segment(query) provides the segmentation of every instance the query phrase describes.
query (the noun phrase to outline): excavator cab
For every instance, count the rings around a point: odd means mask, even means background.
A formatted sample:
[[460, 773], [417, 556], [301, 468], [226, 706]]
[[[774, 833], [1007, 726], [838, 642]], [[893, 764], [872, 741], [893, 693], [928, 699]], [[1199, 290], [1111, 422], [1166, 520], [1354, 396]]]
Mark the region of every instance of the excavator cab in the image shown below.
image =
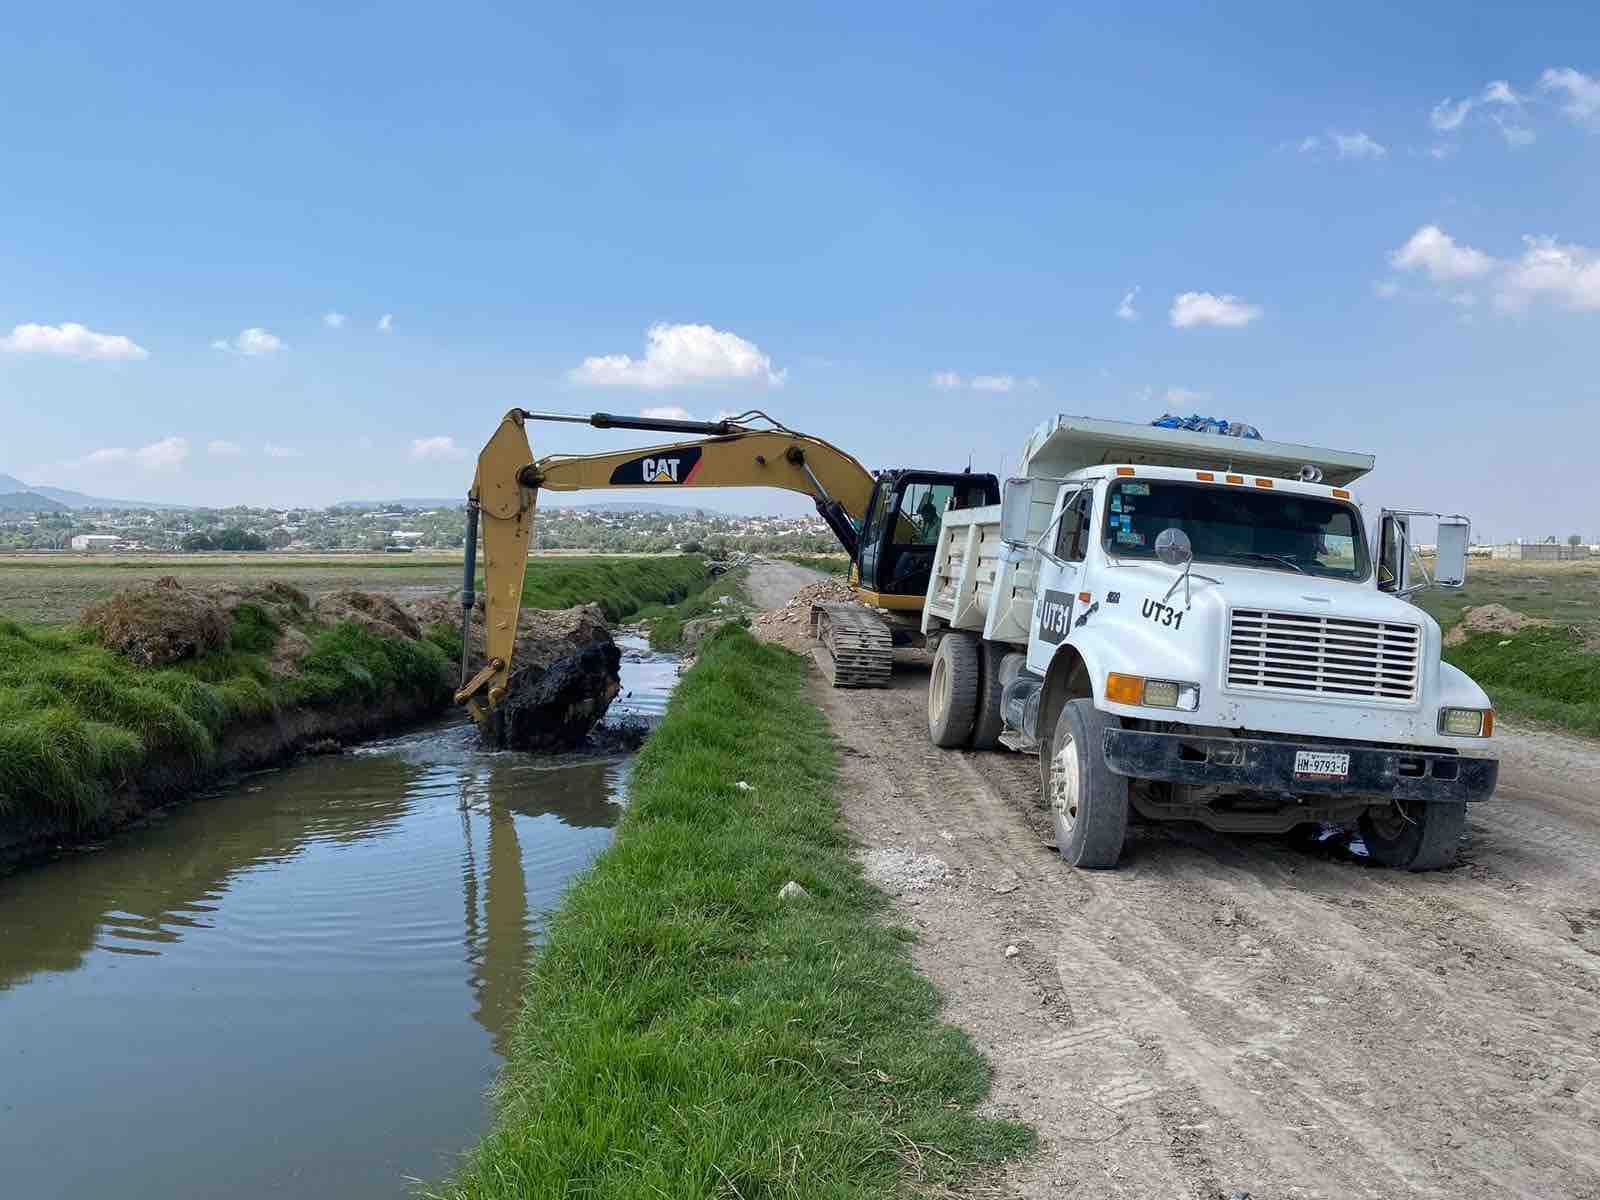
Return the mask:
[[999, 482], [995, 475], [917, 470], [878, 471], [859, 537], [856, 566], [858, 584], [864, 601], [887, 609], [920, 608], [928, 585], [944, 512], [1000, 503]]

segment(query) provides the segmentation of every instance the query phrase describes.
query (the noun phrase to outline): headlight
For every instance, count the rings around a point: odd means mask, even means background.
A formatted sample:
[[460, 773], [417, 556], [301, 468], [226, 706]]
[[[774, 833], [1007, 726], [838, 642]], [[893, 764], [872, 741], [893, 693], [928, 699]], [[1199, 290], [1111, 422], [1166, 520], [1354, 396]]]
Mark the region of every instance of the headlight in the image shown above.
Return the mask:
[[1464, 737], [1489, 737], [1493, 733], [1494, 711], [1490, 709], [1485, 710], [1445, 707], [1440, 710], [1438, 728], [1441, 734]]
[[1155, 679], [1113, 672], [1108, 675], [1105, 693], [1108, 700], [1123, 704], [1194, 711], [1199, 707], [1199, 685], [1195, 683]]

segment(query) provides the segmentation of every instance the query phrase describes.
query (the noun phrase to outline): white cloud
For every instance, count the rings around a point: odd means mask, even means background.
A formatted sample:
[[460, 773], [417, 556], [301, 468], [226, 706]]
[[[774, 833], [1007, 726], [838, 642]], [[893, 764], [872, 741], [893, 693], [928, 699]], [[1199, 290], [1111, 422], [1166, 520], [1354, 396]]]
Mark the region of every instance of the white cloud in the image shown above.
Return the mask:
[[376, 330], [381, 333], [387, 334], [392, 332], [394, 319], [392, 313], [383, 313], [376, 325]]
[[1600, 77], [1589, 76], [1573, 68], [1546, 69], [1540, 77], [1538, 85], [1540, 89], [1549, 92], [1563, 92], [1567, 98], [1561, 110], [1577, 122], [1594, 124], [1600, 129]]
[[341, 328], [346, 324], [347, 318], [345, 314], [334, 311], [330, 311], [325, 313], [322, 319], [325, 326], [332, 329], [337, 329]]
[[230, 441], [218, 439], [210, 441], [207, 446], [207, 451], [210, 455], [222, 457], [237, 456], [243, 453], [242, 448], [239, 444]]
[[252, 327], [241, 331], [233, 341], [219, 340], [213, 341], [212, 346], [216, 349], [248, 356], [261, 356], [271, 354], [287, 348], [280, 338], [261, 327]]
[[567, 375], [576, 385], [660, 389], [694, 385], [739, 384], [778, 388], [784, 384], [787, 372], [774, 369], [769, 356], [753, 343], [733, 333], [698, 324], [656, 324], [647, 331], [646, 355], [638, 360], [624, 353], [589, 357]]
[[971, 387], [978, 391], [1002, 393], [1013, 391], [1017, 386], [1018, 382], [1014, 376], [1007, 374], [1000, 375], [978, 375], [973, 377]]
[[96, 450], [68, 465], [72, 467], [101, 467], [123, 465], [132, 465], [148, 471], [172, 470], [182, 465], [190, 453], [187, 439], [177, 436], [171, 436], [139, 448], [112, 447]]
[[1163, 404], [1171, 408], [1191, 406], [1201, 403], [1208, 398], [1208, 393], [1173, 385], [1168, 387], [1161, 397]]
[[0, 352], [24, 354], [40, 354], [100, 361], [141, 360], [148, 358], [148, 352], [126, 336], [102, 334], [91, 330], [79, 323], [67, 322], [57, 326], [29, 323], [16, 325], [10, 334], [0, 338]]
[[1232, 295], [1218, 295], [1208, 292], [1184, 292], [1175, 297], [1169, 315], [1172, 326], [1176, 328], [1188, 328], [1208, 325], [1229, 328], [1244, 327], [1263, 315], [1263, 309]]
[[303, 452], [297, 449], [271, 443], [266, 443], [263, 448], [263, 453], [268, 457], [281, 459], [298, 458], [303, 456]]
[[1134, 301], [1140, 289], [1136, 286], [1125, 293], [1116, 311], [1116, 316], [1125, 321], [1135, 321], [1139, 319], [1140, 315], [1134, 306]]
[[1429, 156], [1437, 160], [1443, 160], [1452, 156], [1456, 151], [1457, 147], [1451, 143], [1438, 143], [1429, 148], [1427, 152]]
[[1459, 129], [1475, 109], [1489, 105], [1520, 107], [1523, 99], [1503, 79], [1488, 83], [1478, 96], [1466, 98], [1458, 101], [1448, 98], [1438, 103], [1430, 113], [1430, 125], [1436, 132], [1453, 132]]
[[1437, 283], [1482, 277], [1498, 265], [1492, 257], [1476, 249], [1459, 244], [1435, 225], [1427, 225], [1418, 229], [1406, 244], [1390, 254], [1390, 262], [1397, 269], [1406, 270], [1423, 269]]
[[1349, 134], [1330, 132], [1329, 137], [1335, 145], [1339, 159], [1352, 159], [1381, 158], [1387, 155], [1387, 148], [1362, 131]]
[[961, 374], [950, 371], [942, 371], [934, 374], [931, 381], [934, 388], [941, 390], [953, 390], [960, 389], [964, 384]]
[[1508, 146], [1519, 148], [1533, 143], [1536, 139], [1533, 129], [1515, 123], [1500, 114], [1491, 114], [1495, 124]]
[[1526, 248], [1522, 257], [1509, 266], [1499, 285], [1496, 301], [1501, 308], [1515, 311], [1525, 308], [1536, 299], [1544, 296], [1567, 308], [1584, 311], [1600, 310], [1600, 253], [1583, 246], [1560, 243], [1550, 236], [1526, 236], [1524, 240]]
[[1317, 136], [1311, 135], [1305, 137], [1298, 143], [1297, 148], [1299, 152], [1303, 154], [1316, 152], [1321, 146], [1321, 139]]
[[641, 417], [652, 419], [673, 420], [688, 420], [692, 418], [688, 410], [676, 405], [654, 406], [644, 408], [640, 412]]
[[435, 436], [426, 438], [414, 439], [411, 446], [410, 457], [416, 461], [453, 461], [466, 457], [466, 451], [455, 444], [453, 437], [447, 436]]
[[1380, 280], [1373, 283], [1374, 294], [1381, 298], [1386, 299], [1392, 298], [1397, 295], [1400, 289], [1399, 284], [1393, 280]]

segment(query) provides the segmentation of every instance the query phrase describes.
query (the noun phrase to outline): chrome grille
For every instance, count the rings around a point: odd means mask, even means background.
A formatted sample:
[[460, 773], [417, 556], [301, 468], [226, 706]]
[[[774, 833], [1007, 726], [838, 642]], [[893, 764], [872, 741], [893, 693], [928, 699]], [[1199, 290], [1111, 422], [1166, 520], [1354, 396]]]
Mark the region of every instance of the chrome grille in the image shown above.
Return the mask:
[[1227, 687], [1290, 694], [1314, 694], [1403, 703], [1415, 701], [1419, 689], [1422, 634], [1420, 626], [1306, 614], [1235, 608], [1230, 614], [1227, 672]]

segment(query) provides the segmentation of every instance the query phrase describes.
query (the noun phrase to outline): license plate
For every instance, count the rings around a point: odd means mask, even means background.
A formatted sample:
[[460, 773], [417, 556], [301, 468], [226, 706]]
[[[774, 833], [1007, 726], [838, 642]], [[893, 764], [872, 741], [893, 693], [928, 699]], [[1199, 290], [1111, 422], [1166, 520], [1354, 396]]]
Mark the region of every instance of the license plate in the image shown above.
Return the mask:
[[1343, 779], [1348, 777], [1350, 757], [1348, 753], [1330, 752], [1296, 751], [1294, 770], [1296, 778], [1315, 779]]

